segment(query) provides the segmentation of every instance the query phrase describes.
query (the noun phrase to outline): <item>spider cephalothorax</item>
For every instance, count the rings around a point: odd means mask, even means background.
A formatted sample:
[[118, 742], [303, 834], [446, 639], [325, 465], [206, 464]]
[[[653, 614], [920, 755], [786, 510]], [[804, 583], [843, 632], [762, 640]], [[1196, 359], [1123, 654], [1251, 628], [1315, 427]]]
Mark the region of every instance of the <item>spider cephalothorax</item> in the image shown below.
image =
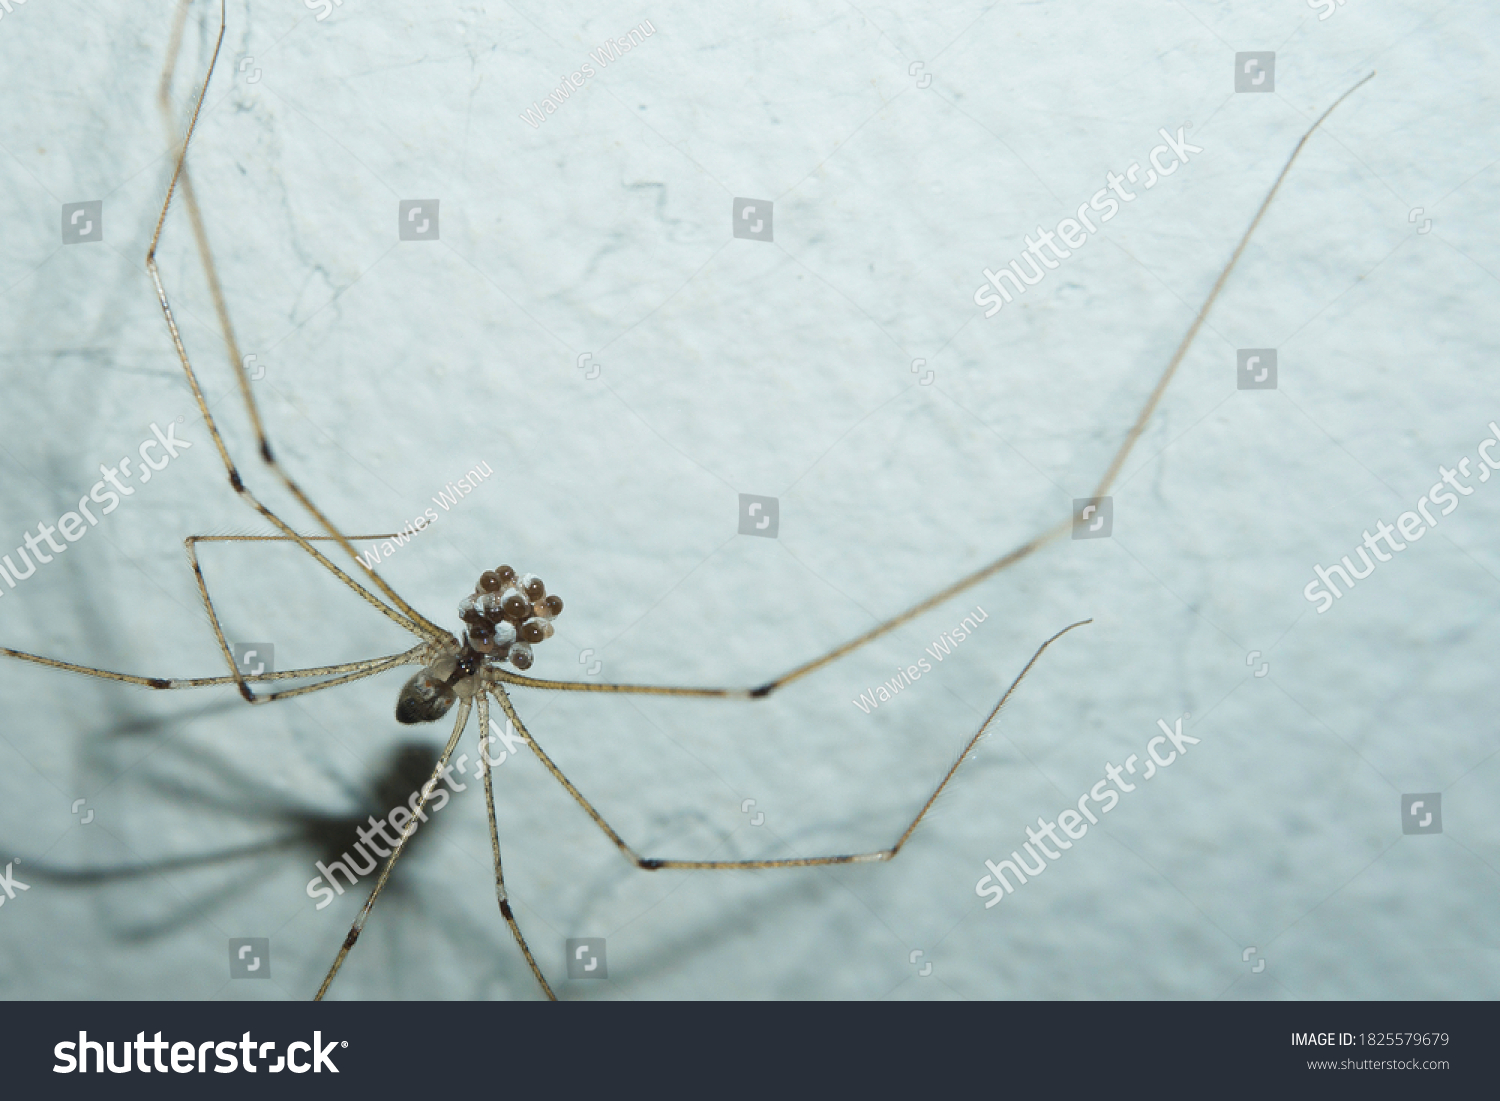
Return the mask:
[[473, 676], [489, 663], [508, 662], [523, 672], [534, 663], [532, 647], [554, 634], [551, 620], [561, 612], [563, 603], [559, 596], [548, 594], [541, 579], [533, 574], [518, 575], [512, 567], [505, 565], [481, 575], [473, 593], [460, 602], [459, 614], [466, 628], [461, 649], [438, 660], [411, 678], [402, 689], [396, 708], [396, 718], [405, 725], [435, 721], [445, 715], [460, 696], [470, 696], [478, 685]]

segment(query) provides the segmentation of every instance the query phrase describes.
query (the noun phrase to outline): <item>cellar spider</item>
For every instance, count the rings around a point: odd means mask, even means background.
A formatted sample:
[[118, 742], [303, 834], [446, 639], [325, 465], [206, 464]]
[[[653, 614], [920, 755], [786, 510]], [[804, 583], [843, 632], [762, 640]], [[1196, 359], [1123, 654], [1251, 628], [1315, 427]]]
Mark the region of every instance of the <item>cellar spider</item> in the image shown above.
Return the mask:
[[[115, 672], [10, 649], [0, 651], [13, 658], [97, 678], [165, 690], [233, 685], [250, 705], [301, 696], [370, 677], [401, 665], [418, 666], [396, 700], [396, 719], [407, 724], [435, 722], [452, 715], [452, 731], [415, 805], [419, 815], [450, 762], [472, 714], [483, 737], [490, 728], [492, 701], [552, 776], [631, 863], [643, 870], [724, 870], [827, 866], [892, 860], [902, 849], [1048, 646], [1089, 619], [1070, 624], [1042, 642], [980, 724], [903, 831], [889, 847], [870, 851], [783, 859], [679, 860], [643, 856], [625, 840], [535, 741], [513, 705], [507, 685], [559, 691], [718, 699], [763, 699], [898, 628], [1030, 556], [1067, 533], [1071, 524], [1065, 520], [854, 638], [758, 686], [742, 688], [575, 682], [525, 676], [532, 663], [531, 647], [545, 641], [563, 604], [535, 575], [519, 573], [508, 565], [485, 571], [459, 610], [465, 625], [461, 639], [418, 612], [357, 554], [352, 541], [388, 536], [345, 536], [276, 458], [234, 336], [200, 212], [185, 161], [224, 38], [227, 17], [221, 0], [220, 26], [206, 74], [196, 96], [145, 261], [176, 354], [219, 459], [236, 494], [278, 531], [277, 535], [188, 537], [186, 547], [198, 590], [229, 676], [165, 678]], [[374, 659], [246, 675], [235, 662], [199, 563], [198, 544], [221, 542], [291, 543], [377, 611], [419, 640], [409, 649]], [[155, 257], [164, 224], [179, 189], [206, 272], [244, 407], [265, 466], [314, 521], [321, 534], [301, 534], [247, 488], [210, 411], [184, 343]], [[1351, 89], [1309, 126], [1278, 176], [1096, 486], [1094, 497], [1108, 494], [1264, 214], [1308, 138]], [[498, 909], [546, 997], [556, 997], [517, 921], [505, 884], [490, 768], [482, 768]], [[328, 993], [414, 831], [414, 826], [395, 843], [315, 997]], [[161, 89], [163, 111], [187, 11], [186, 2], [179, 9]], [[313, 680], [295, 687], [258, 692], [254, 686], [285, 680]], [[346, 556], [355, 569], [336, 564], [329, 554]]]

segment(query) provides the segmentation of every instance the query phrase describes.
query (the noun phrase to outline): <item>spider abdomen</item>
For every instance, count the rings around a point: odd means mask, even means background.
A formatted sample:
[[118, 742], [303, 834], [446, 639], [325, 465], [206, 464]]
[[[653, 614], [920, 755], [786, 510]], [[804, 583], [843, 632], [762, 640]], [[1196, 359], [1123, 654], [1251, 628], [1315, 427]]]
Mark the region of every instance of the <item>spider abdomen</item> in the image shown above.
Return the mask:
[[399, 723], [410, 725], [432, 722], [442, 718], [451, 708], [459, 696], [447, 682], [445, 678], [438, 675], [435, 666], [423, 670], [411, 677], [403, 687], [397, 701], [395, 715]]

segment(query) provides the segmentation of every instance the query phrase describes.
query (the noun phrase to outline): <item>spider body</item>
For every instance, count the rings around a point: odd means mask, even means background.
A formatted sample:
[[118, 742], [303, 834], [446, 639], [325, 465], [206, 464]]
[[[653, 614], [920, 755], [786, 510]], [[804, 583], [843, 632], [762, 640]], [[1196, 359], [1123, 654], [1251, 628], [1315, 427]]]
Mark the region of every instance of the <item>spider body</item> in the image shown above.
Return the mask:
[[473, 593], [460, 602], [459, 614], [466, 627], [462, 644], [452, 636], [433, 644], [436, 652], [425, 667], [407, 681], [399, 695], [395, 713], [398, 721], [409, 726], [442, 719], [458, 699], [471, 699], [495, 678], [486, 676], [491, 667], [507, 662], [523, 672], [534, 663], [532, 647], [553, 635], [552, 621], [564, 606], [556, 594], [548, 594], [541, 579], [533, 574], [518, 575], [508, 564], [482, 574]]

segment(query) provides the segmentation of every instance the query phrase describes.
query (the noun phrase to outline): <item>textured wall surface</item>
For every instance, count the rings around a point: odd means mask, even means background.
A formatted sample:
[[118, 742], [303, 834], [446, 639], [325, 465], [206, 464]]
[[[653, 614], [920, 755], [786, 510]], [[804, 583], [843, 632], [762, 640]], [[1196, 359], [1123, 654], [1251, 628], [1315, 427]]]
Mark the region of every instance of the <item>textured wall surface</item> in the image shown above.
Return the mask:
[[[1498, 12], [1482, 5], [1250, 2], [710, 6], [334, 0], [230, 0], [227, 33], [188, 163], [233, 327], [280, 458], [346, 532], [390, 532], [430, 509], [440, 517], [381, 566], [382, 577], [445, 627], [481, 570], [504, 562], [539, 573], [568, 604], [533, 673], [657, 684], [758, 684], [850, 638], [1068, 518], [1096, 486], [1301, 134], [1338, 96], [1377, 69], [1308, 142], [1115, 482], [1110, 537], [1060, 540], [818, 674], [758, 703], [514, 693], [537, 741], [646, 856], [729, 859], [863, 851], [890, 845], [1037, 644], [1072, 620], [1094, 618], [1048, 651], [896, 862], [850, 869], [645, 873], [630, 866], [528, 752], [496, 767], [500, 833], [518, 918], [563, 997], [1492, 998], [1500, 991], [1500, 777], [1494, 697], [1500, 488], [1480, 481], [1478, 446], [1496, 433]], [[169, 425], [192, 446], [0, 599], [0, 644], [126, 672], [185, 678], [223, 671], [181, 544], [185, 536], [268, 531], [231, 491], [173, 351], [142, 261], [219, 20], [216, 4], [190, 5], [164, 122], [156, 100], [174, 25], [167, 5], [31, 0], [0, 15], [0, 288], [0, 555], [78, 506], [102, 473]], [[255, 709], [227, 689], [156, 693], [8, 661], [0, 665], [0, 857], [26, 886], [0, 905], [0, 993], [7, 997], [306, 998], [315, 990], [362, 898], [350, 891], [320, 911], [305, 891], [316, 862], [353, 844], [351, 819], [382, 813], [413, 786], [385, 775], [404, 745], [436, 752], [447, 726], [400, 728], [391, 711], [405, 672]], [[533, 998], [539, 993], [496, 911], [482, 793], [471, 784], [421, 830], [332, 993], [341, 998]], [[289, 546], [208, 546], [203, 569], [232, 639], [272, 643], [279, 669], [395, 653], [411, 640]], [[160, 267], [210, 406], [250, 486], [306, 532], [314, 528], [258, 461], [184, 203], [164, 228]], [[1035, 286], [987, 319], [973, 298], [985, 277], [1148, 155], [1180, 126], [1200, 152], [1137, 196]], [[1469, 495], [1320, 614], [1303, 588], [1383, 521], [1392, 525], [1463, 459]], [[982, 877], [1134, 754], [1133, 790], [1035, 878], [986, 909]], [[869, 713], [854, 704], [979, 607], [988, 618], [944, 660]], [[567, 937], [607, 938], [607, 982], [566, 979]], [[228, 942], [270, 938], [269, 982], [229, 978]], [[1235, 92], [1236, 52], [1275, 51], [1273, 92]], [[739, 494], [777, 498], [777, 538], [738, 534]], [[63, 204], [102, 201], [102, 240], [61, 241]], [[1275, 389], [1237, 386], [1237, 349], [1277, 349]], [[1188, 752], [1144, 780], [1147, 742], [1182, 716]], [[399, 203], [439, 200], [437, 240], [400, 240]], [[735, 199], [774, 204], [771, 241], [733, 236]], [[480, 462], [495, 472], [448, 512], [432, 498]], [[1436, 794], [1442, 833], [1421, 833], [1402, 796]], [[604, 67], [589, 55], [647, 20], [653, 33]], [[574, 71], [583, 86], [538, 107]]]

